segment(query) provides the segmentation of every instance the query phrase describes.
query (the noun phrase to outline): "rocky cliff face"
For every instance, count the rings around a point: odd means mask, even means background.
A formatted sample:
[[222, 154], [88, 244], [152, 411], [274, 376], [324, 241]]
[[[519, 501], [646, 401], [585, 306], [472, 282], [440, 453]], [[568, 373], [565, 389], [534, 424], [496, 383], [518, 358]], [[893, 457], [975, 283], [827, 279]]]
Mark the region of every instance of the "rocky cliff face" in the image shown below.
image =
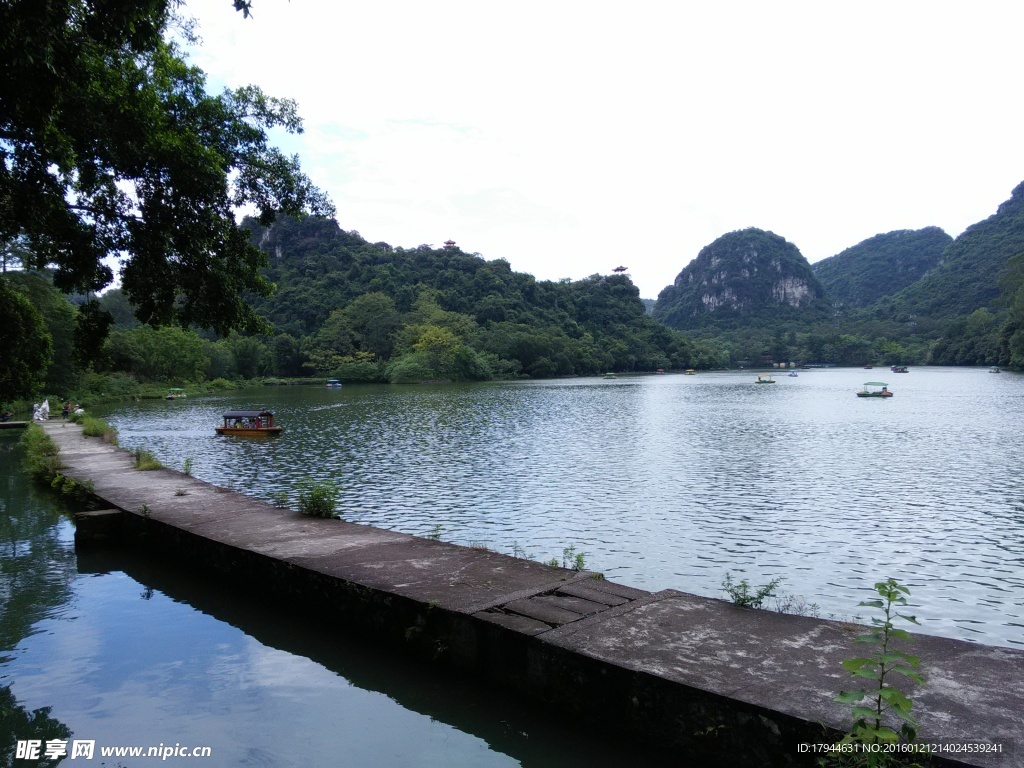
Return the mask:
[[726, 234], [701, 250], [696, 259], [684, 268], [673, 284], [662, 291], [655, 306], [654, 317], [673, 327], [687, 329], [740, 319], [749, 320], [765, 313], [777, 315], [779, 311], [789, 312], [812, 308], [819, 309], [825, 292], [812, 272], [809, 264], [796, 247], [774, 233], [752, 228]]

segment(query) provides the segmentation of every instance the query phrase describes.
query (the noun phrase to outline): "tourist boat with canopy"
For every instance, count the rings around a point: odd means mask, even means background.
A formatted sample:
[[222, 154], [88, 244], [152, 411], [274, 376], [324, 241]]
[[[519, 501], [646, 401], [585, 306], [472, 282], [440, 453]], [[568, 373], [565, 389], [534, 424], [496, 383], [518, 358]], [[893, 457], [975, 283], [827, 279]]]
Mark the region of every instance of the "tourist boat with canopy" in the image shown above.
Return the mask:
[[758, 384], [774, 384], [775, 380], [771, 374], [763, 375], [765, 374], [758, 374], [755, 383]]
[[887, 384], [883, 382], [866, 382], [863, 389], [855, 393], [859, 397], [876, 397], [885, 398], [892, 397], [893, 393], [889, 390]]
[[282, 427], [275, 425], [273, 414], [266, 410], [231, 410], [223, 414], [224, 424], [214, 428], [218, 435], [245, 436], [276, 436], [282, 432]]

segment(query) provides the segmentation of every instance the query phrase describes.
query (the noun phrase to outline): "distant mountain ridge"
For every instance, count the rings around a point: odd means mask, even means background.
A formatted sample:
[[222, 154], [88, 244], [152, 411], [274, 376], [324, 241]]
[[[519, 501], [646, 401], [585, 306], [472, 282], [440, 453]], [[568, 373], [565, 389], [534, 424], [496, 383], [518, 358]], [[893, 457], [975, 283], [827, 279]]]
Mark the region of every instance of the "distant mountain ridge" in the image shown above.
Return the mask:
[[922, 339], [937, 339], [950, 322], [984, 308], [999, 313], [1007, 302], [999, 286], [1012, 257], [1024, 253], [1024, 181], [991, 217], [969, 227], [955, 240], [938, 227], [896, 231], [874, 236], [814, 265], [809, 265], [796, 247], [773, 233], [752, 229], [728, 233], [704, 248], [660, 294], [652, 316], [679, 330], [747, 329], [761, 331], [823, 328], [821, 321], [828, 318], [830, 327], [871, 337], [917, 335]]

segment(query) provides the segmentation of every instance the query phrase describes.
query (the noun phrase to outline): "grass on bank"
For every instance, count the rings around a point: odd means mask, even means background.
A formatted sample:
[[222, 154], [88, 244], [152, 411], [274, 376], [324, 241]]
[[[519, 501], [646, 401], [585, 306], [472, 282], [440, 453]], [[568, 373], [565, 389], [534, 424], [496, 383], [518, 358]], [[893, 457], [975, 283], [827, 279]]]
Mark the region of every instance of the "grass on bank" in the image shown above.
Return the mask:
[[25, 450], [24, 467], [34, 479], [40, 482], [50, 483], [59, 473], [63, 466], [59, 458], [59, 448], [49, 435], [37, 424], [30, 424], [24, 431], [19, 441]]
[[72, 416], [71, 421], [81, 425], [83, 435], [89, 437], [98, 437], [113, 445], [117, 445], [117, 429], [105, 421], [87, 414], [79, 414]]
[[137, 448], [132, 453], [135, 464], [134, 469], [142, 471], [147, 471], [163, 469], [164, 465], [148, 450]]

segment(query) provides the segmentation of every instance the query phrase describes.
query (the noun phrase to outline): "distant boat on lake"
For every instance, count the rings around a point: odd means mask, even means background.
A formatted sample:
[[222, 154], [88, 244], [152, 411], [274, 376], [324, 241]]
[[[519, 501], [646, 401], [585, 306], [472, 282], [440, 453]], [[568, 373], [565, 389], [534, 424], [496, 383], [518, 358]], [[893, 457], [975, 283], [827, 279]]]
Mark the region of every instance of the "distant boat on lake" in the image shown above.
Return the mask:
[[755, 384], [772, 384], [776, 383], [771, 374], [765, 375], [759, 374], [756, 379]]

